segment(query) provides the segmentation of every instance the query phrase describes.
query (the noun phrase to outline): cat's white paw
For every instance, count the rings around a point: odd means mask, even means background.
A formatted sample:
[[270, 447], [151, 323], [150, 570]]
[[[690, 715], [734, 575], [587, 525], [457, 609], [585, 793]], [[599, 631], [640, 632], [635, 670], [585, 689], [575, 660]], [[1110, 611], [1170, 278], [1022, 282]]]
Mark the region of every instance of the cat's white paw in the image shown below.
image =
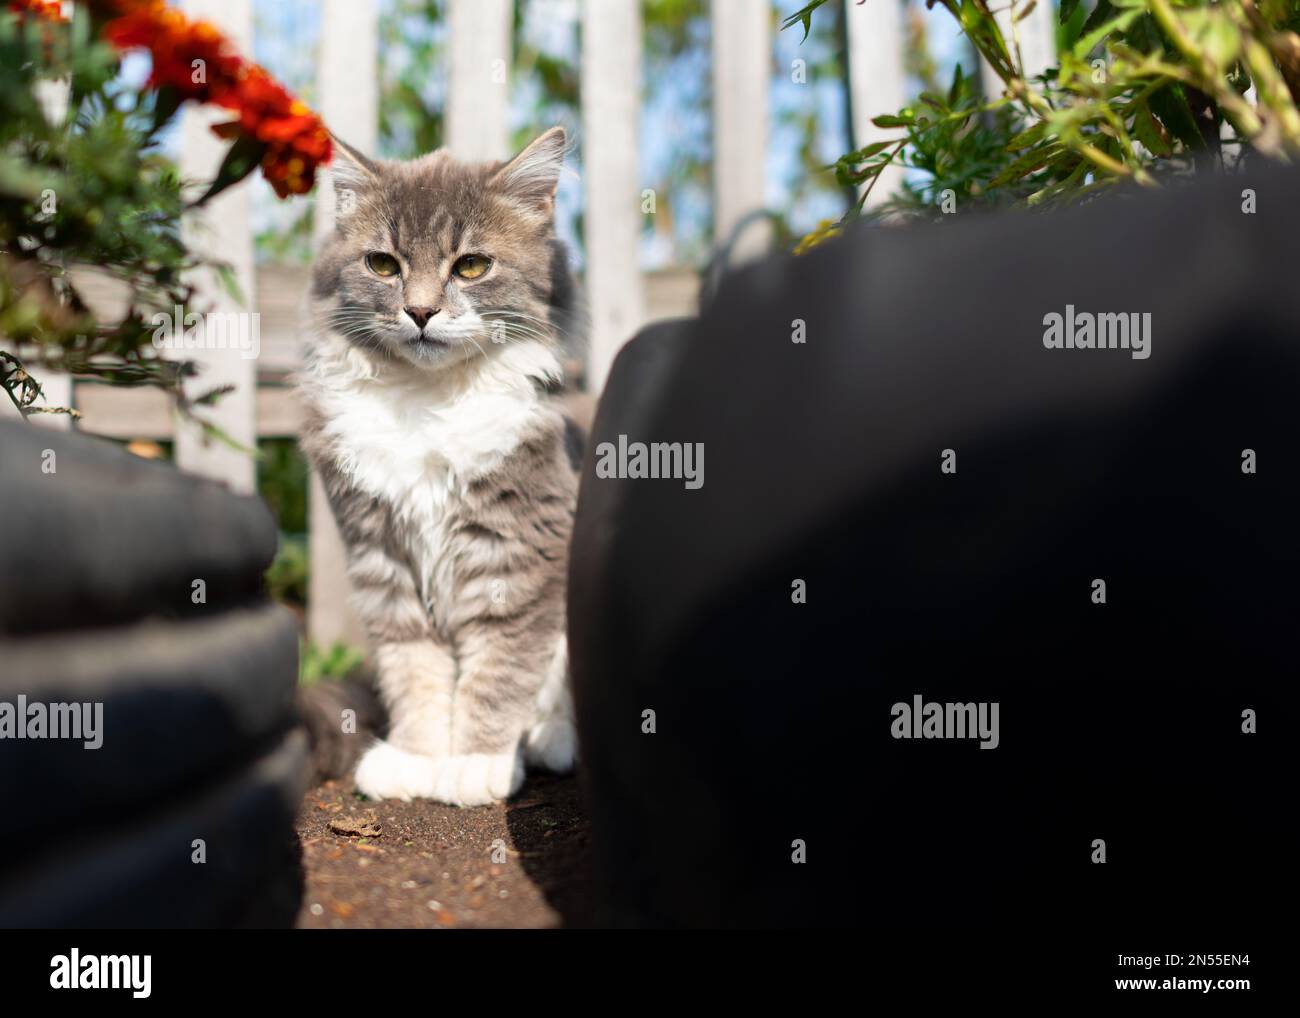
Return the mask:
[[355, 778], [357, 789], [371, 799], [396, 799], [408, 801], [414, 798], [433, 797], [436, 760], [408, 752], [383, 741], [377, 741], [365, 754], [357, 767]]
[[518, 790], [523, 781], [524, 773], [522, 755], [516, 752], [496, 755], [483, 754], [453, 755], [436, 761], [432, 797], [438, 801], [459, 806], [471, 806], [484, 805], [504, 799]]
[[571, 721], [564, 719], [550, 719], [536, 723], [528, 732], [525, 739], [525, 757], [528, 764], [541, 767], [556, 773], [568, 773], [573, 769], [577, 754], [577, 743], [576, 730]]

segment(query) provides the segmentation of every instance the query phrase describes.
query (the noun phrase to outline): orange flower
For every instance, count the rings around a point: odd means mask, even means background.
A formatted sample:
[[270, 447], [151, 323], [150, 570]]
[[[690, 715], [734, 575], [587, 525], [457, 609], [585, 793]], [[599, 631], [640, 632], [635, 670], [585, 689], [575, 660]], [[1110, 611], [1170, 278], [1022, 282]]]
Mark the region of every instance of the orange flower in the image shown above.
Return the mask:
[[261, 164], [264, 175], [281, 198], [311, 190], [318, 165], [328, 162], [332, 154], [331, 137], [319, 117], [299, 101], [261, 67], [240, 57], [219, 29], [207, 22], [190, 20], [160, 0], [90, 0], [97, 9], [118, 14], [105, 27], [105, 36], [117, 49], [147, 48], [154, 62], [149, 84], [154, 88], [171, 87], [184, 99], [212, 103], [236, 112], [239, 119], [212, 128], [222, 138], [238, 133], [253, 138], [264, 146]]
[[329, 160], [332, 153], [331, 139], [321, 120], [304, 104], [297, 100], [258, 65], [247, 65], [238, 85], [236, 109], [239, 113], [240, 131], [267, 145], [262, 162], [263, 173], [280, 197], [307, 192], [313, 186], [316, 166]]
[[105, 26], [104, 35], [117, 49], [148, 48], [153, 64], [149, 85], [154, 88], [173, 87], [182, 98], [224, 105], [237, 84], [243, 62], [222, 33], [211, 23], [191, 20], [160, 2], [141, 2], [137, 0], [118, 1], [116, 8], [123, 13]]
[[63, 14], [61, 0], [10, 0], [8, 7], [11, 12], [22, 14], [32, 14], [41, 19], [55, 23], [66, 23], [68, 19]]

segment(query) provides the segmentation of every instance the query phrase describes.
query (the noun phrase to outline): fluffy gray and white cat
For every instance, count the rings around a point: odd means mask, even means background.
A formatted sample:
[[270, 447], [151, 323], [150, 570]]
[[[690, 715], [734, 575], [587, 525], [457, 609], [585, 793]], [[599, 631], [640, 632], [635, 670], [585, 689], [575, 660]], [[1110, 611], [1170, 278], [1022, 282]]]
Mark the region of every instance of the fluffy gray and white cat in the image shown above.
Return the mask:
[[525, 760], [558, 771], [572, 768], [576, 747], [568, 689], [565, 626], [566, 561], [577, 490], [575, 436], [556, 395], [561, 384], [557, 322], [571, 309], [572, 289], [563, 248], [554, 236], [554, 198], [564, 154], [564, 131], [555, 127], [506, 164], [464, 164], [442, 150], [409, 162], [376, 162], [338, 143], [333, 167], [338, 223], [316, 258], [311, 295], [313, 334], [299, 388], [307, 412], [301, 443], [320, 475], [346, 544], [354, 605], [367, 630], [389, 723], [388, 737], [369, 748], [356, 770], [357, 787], [372, 798], [430, 798], [462, 806], [506, 798], [521, 785]]

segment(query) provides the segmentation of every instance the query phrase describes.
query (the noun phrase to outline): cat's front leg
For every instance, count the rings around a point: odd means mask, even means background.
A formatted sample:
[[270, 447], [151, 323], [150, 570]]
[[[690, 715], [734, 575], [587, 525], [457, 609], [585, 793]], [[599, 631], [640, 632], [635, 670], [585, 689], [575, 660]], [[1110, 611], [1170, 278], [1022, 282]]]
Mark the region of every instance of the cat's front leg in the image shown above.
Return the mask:
[[390, 718], [387, 741], [378, 741], [366, 752], [356, 771], [357, 788], [371, 799], [408, 799], [431, 796], [435, 760], [450, 754], [452, 705], [457, 666], [448, 648], [437, 639], [410, 566], [393, 551], [394, 523], [386, 506], [353, 490], [335, 472], [322, 471], [348, 550], [348, 567], [353, 607], [368, 633], [376, 668], [379, 691]]
[[387, 740], [376, 741], [359, 763], [355, 777], [358, 789], [372, 799], [396, 798], [404, 800], [432, 796], [436, 761], [450, 754], [455, 663], [447, 649], [429, 640], [381, 644], [375, 650], [379, 687], [391, 719]]
[[495, 619], [480, 621], [463, 634], [459, 647], [460, 669], [453, 710], [452, 754], [437, 763], [433, 797], [439, 801], [462, 806], [482, 805], [506, 798], [519, 789], [524, 778], [523, 737], [536, 715], [538, 694], [555, 652], [554, 620], [543, 613], [502, 620]]
[[375, 649], [378, 685], [390, 719], [387, 740], [377, 740], [360, 760], [355, 778], [358, 789], [370, 799], [413, 799], [433, 796], [436, 760], [450, 755], [455, 662], [448, 650], [428, 638], [416, 641], [381, 643]]

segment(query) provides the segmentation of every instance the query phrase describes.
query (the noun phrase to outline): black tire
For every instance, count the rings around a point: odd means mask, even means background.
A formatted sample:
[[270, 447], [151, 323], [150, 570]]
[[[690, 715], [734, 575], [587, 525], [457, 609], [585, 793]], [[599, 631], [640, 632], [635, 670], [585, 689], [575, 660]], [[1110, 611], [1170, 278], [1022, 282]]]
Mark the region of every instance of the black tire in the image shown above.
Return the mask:
[[[247, 758], [293, 723], [298, 647], [295, 623], [289, 612], [278, 605], [266, 604], [189, 622], [151, 621], [130, 626], [0, 641], [0, 702], [17, 703], [21, 694], [29, 704], [102, 704], [101, 747], [84, 749], [84, 739], [0, 739], [0, 773], [17, 778], [0, 782], [0, 817], [23, 817], [23, 829], [35, 836], [60, 828], [77, 828], [178, 795], [188, 786]], [[29, 842], [24, 838], [0, 841], [0, 863], [9, 860]]]
[[[217, 781], [193, 791], [176, 805], [124, 817], [102, 830], [52, 847], [46, 842], [41, 861], [8, 874], [0, 882], [0, 928], [193, 928], [240, 925], [290, 925], [297, 911], [301, 884], [290, 828], [305, 787], [307, 751], [305, 734], [297, 730], [287, 733], [270, 750]], [[206, 862], [193, 862], [196, 838], [205, 842]], [[276, 889], [270, 908], [266, 908], [267, 889]]]
[[[169, 465], [136, 458], [110, 442], [0, 420], [0, 475], [3, 479], [4, 554], [0, 556], [0, 633], [51, 631], [135, 620], [157, 615], [183, 618], [206, 614], [257, 595], [262, 587], [262, 574], [275, 555], [277, 536], [273, 517], [261, 499], [235, 495], [214, 482], [179, 473]], [[195, 604], [194, 581], [205, 584], [203, 601]], [[55, 472], [44, 472], [51, 461]]]
[[[1300, 228], [1300, 175], [1278, 171], [1113, 199], [1046, 216], [967, 217], [949, 225], [890, 230], [862, 227], [799, 258], [771, 258], [732, 274], [687, 333], [666, 380], [653, 374], [648, 333], [615, 362], [590, 441], [701, 442], [709, 469], [698, 491], [677, 480], [595, 478], [589, 451], [575, 521], [569, 590], [569, 641], [601, 925], [778, 927], [864, 925], [894, 929], [1134, 930], [1152, 925], [1202, 931], [1265, 929], [1289, 920], [1286, 897], [1248, 891], [1285, 884], [1296, 844], [1282, 776], [1294, 770], [1288, 726], [1295, 713], [1295, 577], [1300, 574], [1297, 382], [1300, 369], [1292, 251]], [[1157, 331], [1150, 360], [1121, 349], [1049, 349], [1044, 311], [1148, 312]], [[894, 726], [922, 703], [1001, 707], [997, 739]], [[1248, 185], [1274, 197], [1270, 216], [1241, 216], [1239, 190]], [[1277, 720], [1273, 735], [1243, 726], [1245, 711]], [[1109, 578], [1110, 602], [1091, 601], [1093, 577]], [[1242, 473], [1244, 447], [1259, 450], [1259, 471]], [[942, 470], [949, 448], [960, 453], [960, 473]], [[653, 412], [619, 402], [642, 391]], [[1009, 278], [1031, 299], [1004, 300]], [[656, 732], [642, 731], [644, 709], [656, 711]], [[1100, 866], [1094, 838], [1111, 852]]]
[[[3, 421], [0, 425], [0, 475], [4, 480], [4, 550], [0, 557], [0, 706], [88, 705], [99, 713], [94, 750], [84, 746], [90, 738], [0, 738], [0, 926], [184, 927], [292, 924], [302, 883], [291, 826], [306, 780], [306, 735], [295, 727], [298, 631], [290, 612], [265, 600], [263, 574], [277, 546], [274, 521], [263, 502], [127, 454], [110, 443]], [[190, 861], [196, 837], [207, 842], [207, 863]], [[194, 580], [204, 581], [204, 597], [194, 597]]]

